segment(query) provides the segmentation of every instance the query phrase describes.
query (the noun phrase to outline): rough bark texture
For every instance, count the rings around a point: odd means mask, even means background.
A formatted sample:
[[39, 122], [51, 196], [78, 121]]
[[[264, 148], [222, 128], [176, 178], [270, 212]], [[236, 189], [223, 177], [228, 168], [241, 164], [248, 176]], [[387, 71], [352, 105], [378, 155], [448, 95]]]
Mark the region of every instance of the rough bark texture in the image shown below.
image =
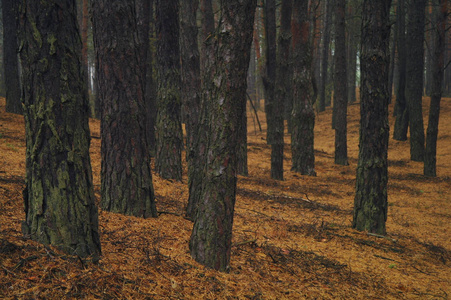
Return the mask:
[[437, 140], [441, 98], [442, 92], [443, 73], [445, 45], [445, 33], [447, 14], [447, 0], [440, 0], [440, 5], [436, 13], [434, 28], [434, 43], [433, 47], [431, 72], [432, 72], [431, 100], [430, 107], [426, 141], [426, 147], [424, 165], [424, 175], [436, 177], [436, 160]]
[[345, 21], [345, 16], [346, 12], [345, 8], [346, 4], [345, 0], [335, 0], [335, 62], [334, 85], [334, 95], [335, 121], [335, 164], [348, 165], [347, 148], [347, 81], [342, 79], [347, 78], [346, 50]]
[[146, 131], [147, 141], [149, 148], [150, 156], [153, 157], [155, 156], [156, 148], [155, 125], [157, 116], [156, 95], [156, 82], [154, 77], [155, 59], [155, 28], [154, 5], [154, 0], [149, 0], [149, 26], [148, 39], [147, 54], [145, 96], [144, 95], [146, 110]]
[[406, 82], [406, 98], [408, 103], [409, 117], [410, 147], [411, 160], [416, 161], [424, 161], [425, 140], [422, 110], [423, 81], [424, 65], [424, 50], [423, 46], [424, 42], [425, 14], [425, 8], [427, 0], [416, 0], [408, 2], [407, 34], [408, 38], [406, 43], [407, 47]]
[[405, 18], [405, 0], [398, 0], [398, 11], [397, 18], [398, 38], [397, 42], [398, 56], [398, 82], [396, 96], [395, 111], [396, 119], [394, 127], [393, 139], [400, 141], [404, 141], [407, 140], [407, 135], [409, 120], [409, 113], [405, 94], [406, 84], [406, 68], [407, 58], [406, 49]]
[[192, 0], [180, 1], [180, 26], [181, 74], [182, 84], [181, 88], [183, 119], [185, 123], [186, 135], [186, 155], [188, 168], [194, 168], [193, 163], [189, 154], [194, 147], [194, 140], [197, 133], [199, 120], [201, 96], [200, 60], [198, 45], [198, 30], [196, 22], [196, 17], [198, 1]]
[[[291, 35], [291, 20], [292, 0], [283, 0], [281, 4], [281, 14], [280, 27], [277, 44], [277, 60], [276, 73], [275, 96], [275, 106], [273, 110], [274, 117], [274, 143], [272, 146], [272, 152], [274, 152], [274, 161], [271, 159], [271, 170], [275, 170], [270, 172], [273, 179], [283, 180], [283, 167], [284, 145], [284, 114], [286, 99], [288, 98], [292, 98], [291, 91], [290, 55]], [[291, 111], [289, 115], [291, 120]]]
[[157, 24], [156, 28], [157, 38], [157, 59], [158, 81], [157, 103], [158, 111], [156, 125], [156, 139], [157, 145], [156, 149], [155, 166], [156, 170], [162, 178], [169, 179], [182, 180], [182, 167], [181, 152], [183, 145], [183, 138], [181, 122], [181, 102], [180, 89], [181, 85], [180, 64], [179, 37], [179, 0], [157, 0], [156, 3]]
[[207, 155], [201, 199], [198, 208], [193, 230], [190, 241], [190, 251], [193, 258], [208, 267], [223, 271], [229, 270], [234, 209], [236, 192], [237, 172], [237, 162], [236, 153], [238, 142], [237, 130], [243, 114], [241, 102], [245, 101], [247, 68], [249, 64], [250, 48], [252, 40], [253, 18], [257, 0], [221, 0], [221, 23], [212, 42], [214, 43], [215, 55], [213, 63], [215, 72], [212, 80], [213, 84], [210, 93], [211, 106], [210, 110]]
[[292, 35], [293, 75], [293, 100], [292, 123], [291, 141], [292, 159], [292, 171], [298, 172], [304, 175], [317, 176], [314, 167], [314, 133], [315, 115], [311, 101], [311, 74], [310, 70], [311, 62], [311, 54], [309, 42], [309, 35], [308, 4], [308, 0], [293, 0], [293, 6], [291, 27]]
[[276, 70], [277, 66], [276, 61], [276, 5], [275, 0], [265, 0], [265, 19], [266, 47], [266, 59], [265, 74], [263, 79], [265, 94], [265, 109], [267, 124], [267, 142], [271, 147], [271, 178], [279, 180], [283, 180], [283, 114], [282, 116], [283, 110], [280, 110], [280, 104], [276, 99], [275, 89], [276, 79]]
[[333, 2], [332, 4], [330, 0], [324, 0], [325, 10], [324, 20], [323, 41], [323, 46], [321, 54], [322, 58], [321, 59], [321, 74], [319, 88], [319, 96], [318, 109], [320, 112], [325, 111], [326, 103], [326, 87], [328, 80], [328, 64], [330, 36], [331, 18]]
[[365, 0], [363, 4], [361, 59], [361, 118], [360, 125], [359, 158], [356, 179], [356, 193], [354, 205], [353, 227], [358, 230], [381, 234], [386, 232], [385, 224], [387, 217], [387, 183], [388, 179], [387, 172], [387, 154], [389, 133], [388, 114], [389, 93], [388, 88], [389, 54], [389, 38], [390, 32], [389, 15], [391, 0], [383, 0], [379, 1]]
[[3, 61], [5, 82], [6, 94], [6, 112], [21, 114], [23, 113], [21, 99], [19, 71], [17, 52], [18, 47], [17, 36], [17, 30], [18, 0], [2, 0], [3, 30]]
[[81, 42], [78, 31], [75, 0], [58, 1], [54, 0], [43, 3], [35, 1], [22, 1], [20, 13], [19, 26], [24, 87], [23, 92], [23, 99], [26, 130], [26, 187], [24, 195], [26, 219], [22, 228], [25, 235], [45, 244], [51, 244], [70, 254], [74, 254], [84, 257], [91, 255], [98, 257], [101, 251], [98, 228], [98, 215], [94, 196], [89, 151], [90, 139], [88, 123], [88, 100], [85, 96], [85, 84], [81, 68]]
[[92, 0], [94, 45], [96, 53], [96, 75], [98, 96], [101, 102], [101, 135], [102, 139], [101, 150], [102, 163], [101, 170], [101, 206], [104, 210], [142, 217], [156, 217], [156, 211], [153, 186], [150, 165], [150, 159], [145, 128], [145, 112], [143, 79], [145, 75], [141, 66], [145, 63], [140, 47], [143, 43], [139, 39], [139, 35], [135, 36], [129, 33], [138, 31], [138, 26], [135, 1], [109, 0]]
[[213, 83], [212, 79], [214, 74], [213, 64], [214, 58], [214, 33], [215, 29], [214, 21], [214, 17], [211, 0], [201, 0], [202, 19], [201, 42], [201, 48], [202, 66], [201, 70], [202, 82], [202, 90], [199, 121], [197, 131], [194, 137], [194, 144], [192, 149], [189, 149], [189, 158], [192, 162], [192, 168], [188, 168], [188, 179], [189, 195], [186, 214], [189, 219], [194, 220], [196, 216], [198, 204], [200, 202], [204, 177], [204, 169], [206, 162], [206, 152], [208, 140], [208, 134], [209, 126], [208, 122], [209, 112], [209, 107], [212, 98], [211, 93]]

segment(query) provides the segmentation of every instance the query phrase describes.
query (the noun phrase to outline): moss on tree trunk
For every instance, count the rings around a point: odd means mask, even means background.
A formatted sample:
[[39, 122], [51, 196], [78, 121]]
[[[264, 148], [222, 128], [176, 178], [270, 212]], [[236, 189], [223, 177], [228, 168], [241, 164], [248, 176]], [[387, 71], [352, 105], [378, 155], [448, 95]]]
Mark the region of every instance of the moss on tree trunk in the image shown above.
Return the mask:
[[26, 128], [26, 187], [24, 194], [26, 219], [22, 226], [24, 234], [39, 242], [53, 245], [70, 254], [74, 254], [84, 257], [91, 255], [97, 257], [101, 251], [98, 228], [98, 215], [94, 200], [90, 159], [89, 154], [90, 136], [88, 124], [88, 101], [85, 91], [86, 86], [82, 75], [81, 54], [81, 43], [77, 26], [75, 2], [70, 0], [41, 2], [33, 1], [21, 1], [19, 35], [22, 46], [21, 53], [24, 86], [23, 99]]

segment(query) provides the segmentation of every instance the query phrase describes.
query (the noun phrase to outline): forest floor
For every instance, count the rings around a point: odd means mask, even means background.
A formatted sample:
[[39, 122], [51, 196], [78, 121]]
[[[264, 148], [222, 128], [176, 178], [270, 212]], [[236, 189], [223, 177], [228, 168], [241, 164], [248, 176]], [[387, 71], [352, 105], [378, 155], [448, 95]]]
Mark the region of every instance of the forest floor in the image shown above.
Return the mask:
[[[21, 232], [21, 223], [24, 219], [22, 192], [24, 188], [25, 162], [24, 117], [5, 113], [5, 100], [0, 98], [0, 298], [15, 299], [235, 299], [447, 299], [451, 297], [451, 98], [443, 98], [439, 131], [436, 179], [423, 176], [423, 164], [410, 161], [409, 142], [398, 142], [390, 138], [388, 159], [389, 165], [387, 237], [378, 237], [351, 229], [358, 152], [359, 104], [350, 105], [348, 112], [348, 140], [349, 166], [334, 165], [334, 132], [331, 128], [331, 110], [317, 114], [315, 130], [316, 177], [302, 176], [290, 171], [291, 153], [286, 135], [285, 181], [270, 180], [270, 147], [266, 144], [264, 114], [259, 114], [264, 130], [259, 132], [252, 114], [248, 112], [249, 177], [239, 176], [236, 201], [230, 273], [221, 273], [205, 268], [190, 258], [188, 246], [192, 223], [183, 216], [188, 195], [185, 165], [183, 183], [167, 181], [153, 175], [157, 206], [161, 213], [157, 219], [142, 219], [103, 211], [99, 212], [102, 248], [102, 259], [97, 263], [68, 256], [51, 247], [47, 247], [25, 238]], [[99, 202], [100, 182], [100, 145], [99, 120], [90, 120], [92, 140], [91, 154], [96, 197]], [[429, 102], [428, 97], [424, 101], [424, 112], [426, 125]], [[391, 104], [390, 123], [392, 132], [394, 121]]]

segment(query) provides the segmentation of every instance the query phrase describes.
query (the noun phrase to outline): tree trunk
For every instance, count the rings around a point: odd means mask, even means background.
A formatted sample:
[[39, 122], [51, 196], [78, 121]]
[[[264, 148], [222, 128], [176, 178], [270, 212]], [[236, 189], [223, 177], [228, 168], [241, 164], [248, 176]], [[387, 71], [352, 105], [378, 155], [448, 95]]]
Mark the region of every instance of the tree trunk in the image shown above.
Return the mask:
[[182, 167], [181, 152], [183, 145], [183, 137], [181, 121], [181, 102], [180, 89], [181, 85], [180, 68], [179, 33], [179, 19], [178, 15], [179, 7], [179, 0], [156, 0], [157, 26], [157, 58], [158, 80], [158, 90], [157, 103], [158, 111], [156, 125], [156, 139], [157, 145], [156, 149], [155, 168], [162, 178], [169, 179], [182, 180]]
[[200, 111], [201, 88], [200, 67], [200, 62], [198, 44], [198, 31], [196, 21], [196, 17], [198, 1], [192, 0], [180, 1], [180, 32], [181, 66], [181, 74], [182, 84], [181, 88], [183, 119], [185, 121], [186, 137], [186, 157], [189, 169], [194, 167], [189, 154], [194, 148], [194, 140], [198, 130], [199, 117]]
[[256, 0], [221, 0], [221, 18], [220, 28], [212, 38], [215, 56], [212, 62], [215, 71], [210, 92], [209, 101], [212, 101], [210, 109], [207, 155], [201, 199], [199, 204], [190, 242], [190, 253], [195, 260], [208, 267], [223, 271], [228, 271], [230, 260], [234, 206], [236, 193], [237, 171], [237, 159], [236, 154], [238, 142], [237, 130], [243, 113], [241, 102], [245, 100], [247, 71], [249, 62], [253, 23]]
[[95, 202], [89, 153], [90, 137], [88, 122], [88, 102], [85, 91], [86, 87], [81, 68], [81, 46], [76, 17], [76, 6], [74, 0], [37, 2], [23, 0], [20, 7], [19, 27], [24, 88], [23, 97], [27, 147], [26, 156], [26, 186], [24, 193], [26, 219], [22, 227], [24, 234], [41, 243], [54, 245], [67, 253], [84, 257], [91, 255], [97, 259], [101, 252], [98, 227], [98, 214]]
[[189, 219], [194, 220], [197, 213], [198, 204], [201, 200], [202, 186], [204, 179], [204, 170], [207, 158], [206, 153], [208, 140], [209, 120], [209, 116], [211, 101], [211, 92], [213, 83], [214, 69], [213, 63], [214, 59], [214, 37], [215, 27], [213, 10], [211, 0], [201, 0], [202, 23], [201, 38], [201, 62], [202, 90], [200, 108], [200, 113], [197, 128], [197, 132], [194, 137], [194, 141], [193, 148], [189, 150], [190, 161], [192, 161], [192, 168], [188, 168], [188, 178], [189, 196], [186, 210], [186, 214]]
[[345, 24], [346, 4], [345, 0], [335, 0], [335, 63], [334, 84], [335, 90], [334, 94], [335, 122], [335, 163], [341, 165], [348, 165], [347, 148], [347, 102], [348, 98], [347, 93], [347, 81], [342, 79], [347, 78], [346, 47]]
[[388, 85], [390, 96], [390, 104], [391, 102], [393, 91], [393, 85], [394, 73], [396, 61], [396, 47], [398, 31], [397, 26], [397, 12], [396, 5], [394, 8], [395, 20], [391, 21], [394, 23], [391, 27], [390, 46], [390, 59], [389, 80]]
[[330, 29], [332, 9], [332, 5], [331, 0], [324, 0], [325, 10], [324, 20], [323, 41], [322, 55], [321, 64], [321, 74], [319, 88], [319, 98], [318, 109], [320, 112], [325, 111], [326, 103], [326, 87], [328, 80], [328, 59], [329, 55], [330, 33]]
[[423, 79], [424, 69], [424, 50], [423, 46], [425, 22], [425, 8], [427, 0], [409, 1], [408, 9], [407, 34], [408, 38], [406, 43], [407, 47], [406, 82], [406, 98], [408, 103], [409, 117], [410, 141], [410, 148], [411, 160], [416, 161], [424, 161], [424, 155], [425, 141], [422, 111]]
[[146, 131], [147, 141], [149, 149], [149, 153], [151, 157], [155, 157], [156, 148], [155, 125], [157, 116], [156, 93], [156, 81], [154, 77], [155, 61], [155, 25], [154, 2], [153, 0], [149, 0], [149, 20], [148, 41], [147, 50], [146, 75], [145, 94], [144, 98], [146, 110]]
[[17, 30], [18, 0], [2, 0], [3, 28], [3, 60], [6, 94], [6, 112], [18, 114], [22, 114], [23, 110], [21, 100], [21, 91], [19, 73], [19, 69], [17, 53], [18, 46], [17, 37]]
[[398, 87], [396, 96], [395, 111], [396, 118], [394, 128], [393, 139], [400, 141], [404, 141], [407, 140], [407, 134], [409, 122], [409, 113], [405, 94], [406, 84], [406, 66], [407, 62], [405, 24], [405, 0], [398, 0], [397, 18], [398, 36], [397, 44], [398, 54]]
[[440, 109], [440, 105], [442, 88], [444, 61], [445, 43], [445, 33], [447, 14], [447, 0], [440, 0], [440, 5], [436, 12], [433, 35], [434, 41], [433, 47], [431, 72], [432, 74], [431, 99], [428, 124], [426, 142], [426, 146], [424, 166], [424, 175], [435, 177], [436, 175], [436, 156], [437, 142], [438, 128]]
[[350, 2], [348, 6], [348, 11], [349, 11], [347, 19], [348, 19], [347, 28], [348, 35], [347, 44], [348, 49], [347, 64], [348, 86], [348, 102], [353, 103], [357, 101], [356, 93], [357, 85], [356, 87], [357, 65], [357, 49], [359, 44], [360, 38], [359, 27], [360, 29], [360, 21], [358, 17], [356, 17], [360, 15], [360, 5], [354, 1]]
[[104, 210], [141, 217], [156, 217], [157, 213], [154, 199], [154, 193], [150, 165], [150, 159], [145, 129], [144, 76], [142, 65], [147, 61], [142, 56], [141, 46], [146, 42], [138, 40], [143, 35], [134, 36], [129, 33], [136, 31], [139, 25], [138, 21], [139, 17], [136, 11], [135, 1], [111, 0], [97, 0], [92, 2], [94, 42], [97, 60], [96, 65], [96, 73], [98, 96], [101, 102], [101, 135], [102, 139], [101, 152], [102, 157], [101, 176], [101, 205]]
[[390, 33], [389, 16], [391, 0], [382, 0], [378, 1], [364, 0], [363, 6], [361, 58], [361, 116], [360, 125], [359, 158], [356, 179], [356, 193], [354, 205], [353, 226], [357, 230], [380, 234], [386, 234], [385, 224], [387, 217], [387, 183], [388, 179], [387, 170], [387, 154], [389, 133], [388, 112], [389, 95], [388, 86], [389, 51], [389, 37]]
[[280, 103], [276, 101], [275, 89], [276, 79], [276, 70], [277, 66], [276, 61], [276, 7], [275, 0], [265, 0], [265, 22], [266, 44], [266, 60], [265, 73], [263, 79], [265, 91], [265, 109], [267, 124], [267, 142], [271, 147], [271, 178], [279, 180], [283, 180], [283, 115], [283, 111], [280, 110]]
[[311, 101], [311, 74], [310, 70], [311, 62], [311, 54], [309, 42], [309, 23], [307, 10], [308, 4], [308, 0], [293, 0], [293, 6], [291, 27], [292, 35], [293, 71], [293, 97], [292, 128], [291, 139], [292, 161], [292, 171], [298, 172], [304, 175], [317, 176], [314, 167], [314, 131], [315, 115]]

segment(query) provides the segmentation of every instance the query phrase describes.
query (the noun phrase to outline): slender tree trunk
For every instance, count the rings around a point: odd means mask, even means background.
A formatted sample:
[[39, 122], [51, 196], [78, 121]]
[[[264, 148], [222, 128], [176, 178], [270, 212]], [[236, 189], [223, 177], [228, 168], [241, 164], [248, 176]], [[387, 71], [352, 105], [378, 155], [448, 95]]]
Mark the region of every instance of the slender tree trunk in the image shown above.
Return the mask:
[[96, 74], [98, 95], [101, 102], [101, 135], [102, 139], [101, 152], [102, 157], [101, 178], [101, 205], [104, 210], [142, 217], [157, 217], [150, 165], [150, 159], [145, 129], [144, 79], [145, 75], [143, 65], [146, 61], [143, 55], [142, 44], [148, 42], [138, 40], [145, 35], [136, 36], [129, 33], [138, 31], [139, 23], [136, 7], [137, 1], [129, 0], [92, 0], [94, 45], [96, 50]]
[[271, 145], [271, 178], [279, 180], [283, 180], [283, 115], [279, 115], [284, 112], [280, 110], [280, 103], [277, 102], [275, 93], [276, 75], [276, 70], [277, 66], [276, 59], [276, 5], [275, 0], [265, 0], [265, 21], [266, 43], [266, 60], [265, 73], [263, 80], [265, 91], [265, 110], [267, 122], [267, 143]]
[[21, 100], [21, 91], [19, 73], [19, 66], [17, 52], [18, 47], [17, 36], [17, 26], [18, 4], [18, 0], [2, 0], [3, 30], [3, 60], [6, 94], [6, 112], [18, 114], [22, 114], [23, 112]]
[[291, 136], [292, 162], [292, 170], [300, 173], [304, 175], [317, 176], [314, 167], [314, 135], [313, 133], [315, 121], [315, 115], [311, 101], [311, 92], [310, 88], [311, 80], [310, 76], [311, 56], [309, 41], [309, 23], [307, 10], [308, 4], [308, 0], [293, 0], [293, 6], [291, 27], [292, 33], [293, 73], [293, 103], [292, 122], [293, 124]]
[[335, 90], [334, 94], [335, 122], [335, 164], [348, 165], [347, 148], [347, 81], [342, 79], [347, 78], [346, 47], [345, 24], [346, 4], [345, 0], [335, 0], [335, 63], [334, 84]]
[[354, 205], [353, 228], [363, 231], [380, 234], [386, 234], [385, 224], [387, 217], [387, 190], [388, 172], [387, 155], [389, 134], [388, 111], [389, 96], [388, 87], [389, 51], [389, 37], [390, 33], [389, 16], [391, 0], [364, 0], [363, 8], [361, 58], [361, 113], [360, 128], [359, 157], [356, 180], [356, 193]]
[[348, 102], [353, 103], [357, 101], [356, 93], [357, 85], [356, 87], [357, 64], [357, 49], [359, 44], [360, 38], [359, 30], [360, 26], [360, 19], [356, 16], [360, 16], [360, 5], [354, 0], [349, 3], [348, 8], [348, 23], [347, 30], [348, 34], [347, 45], [348, 49], [347, 64], [348, 86]]
[[275, 106], [273, 111], [274, 115], [274, 143], [272, 146], [272, 152], [274, 152], [274, 158], [271, 159], [271, 177], [275, 179], [283, 180], [284, 127], [284, 104], [288, 101], [284, 100], [289, 97], [292, 98], [291, 93], [291, 88], [290, 84], [292, 81], [290, 69], [291, 67], [290, 61], [291, 53], [290, 49], [291, 39], [291, 15], [293, 0], [283, 0], [281, 4], [281, 18], [277, 49], [276, 79], [275, 92]]
[[187, 139], [186, 144], [186, 157], [189, 169], [193, 167], [189, 153], [194, 150], [194, 140], [198, 130], [200, 107], [201, 90], [200, 63], [198, 44], [198, 31], [196, 21], [196, 16], [198, 5], [198, 1], [192, 0], [180, 1], [180, 38], [181, 60], [181, 74], [182, 84], [181, 89], [183, 118], [185, 122], [185, 126]]
[[424, 47], [425, 9], [427, 0], [416, 0], [409, 2], [408, 9], [407, 33], [408, 37], [406, 44], [407, 44], [406, 87], [406, 98], [408, 103], [409, 117], [410, 141], [410, 148], [411, 160], [416, 161], [424, 161], [425, 140], [422, 110], [423, 81], [424, 69]]
[[190, 251], [193, 258], [202, 264], [220, 271], [228, 271], [230, 262], [232, 231], [237, 177], [237, 159], [236, 154], [238, 143], [237, 131], [243, 112], [241, 102], [245, 101], [247, 68], [249, 64], [250, 48], [252, 41], [252, 32], [256, 0], [221, 0], [221, 20], [220, 27], [213, 39], [215, 53], [213, 70], [215, 70], [209, 98], [212, 102], [210, 108], [207, 156], [201, 197], [190, 241]]
[[98, 214], [93, 189], [91, 167], [89, 153], [90, 138], [88, 122], [88, 100], [85, 93], [86, 85], [82, 76], [81, 47], [76, 17], [76, 5], [74, 0], [40, 2], [22, 0], [20, 8], [19, 27], [23, 76], [23, 98], [27, 145], [26, 160], [26, 188], [24, 192], [26, 219], [22, 226], [24, 234], [41, 243], [54, 245], [67, 253], [84, 257], [91, 255], [97, 259], [101, 252], [98, 227]]
[[388, 85], [390, 96], [390, 104], [393, 92], [393, 86], [394, 72], [396, 60], [396, 47], [398, 31], [397, 26], [398, 28], [397, 21], [397, 10], [395, 5], [394, 10], [395, 16], [394, 25], [392, 25], [390, 44], [390, 59], [389, 80]]
[[156, 149], [155, 168], [162, 178], [169, 179], [182, 180], [182, 167], [181, 152], [183, 145], [183, 137], [181, 121], [181, 103], [180, 88], [181, 84], [180, 69], [179, 30], [179, 19], [178, 15], [179, 7], [179, 0], [156, 0], [157, 26], [157, 58], [158, 80], [158, 90], [157, 103], [158, 111], [156, 125], [156, 139], [157, 145]]
[[396, 97], [395, 110], [396, 119], [394, 127], [393, 139], [400, 141], [404, 141], [407, 140], [407, 135], [409, 120], [409, 113], [405, 94], [406, 84], [406, 64], [407, 64], [405, 24], [405, 0], [398, 0], [397, 18], [398, 36], [397, 44], [398, 54], [398, 87]]
[[424, 166], [424, 175], [435, 177], [436, 175], [436, 158], [437, 140], [441, 98], [442, 90], [445, 44], [445, 33], [447, 14], [447, 0], [439, 0], [440, 5], [436, 12], [433, 37], [434, 39], [431, 70], [432, 76], [431, 99], [428, 124], [426, 142], [426, 146]]
[[198, 205], [201, 200], [202, 192], [202, 185], [204, 181], [204, 170], [207, 158], [206, 155], [208, 141], [209, 119], [211, 100], [211, 90], [213, 89], [214, 67], [213, 65], [215, 52], [214, 47], [214, 39], [215, 27], [213, 10], [211, 0], [201, 0], [202, 21], [201, 40], [201, 62], [202, 90], [200, 108], [199, 122], [197, 126], [197, 133], [194, 137], [194, 141], [193, 149], [189, 149], [189, 160], [192, 161], [192, 168], [188, 168], [188, 178], [189, 196], [186, 210], [186, 214], [189, 219], [194, 220], [196, 216]]
[[324, 20], [323, 41], [322, 55], [321, 64], [321, 74], [319, 88], [319, 98], [318, 109], [320, 112], [325, 111], [326, 103], [326, 87], [328, 80], [328, 59], [329, 55], [330, 33], [330, 29], [332, 9], [332, 5], [331, 0], [324, 0], [325, 10]]

